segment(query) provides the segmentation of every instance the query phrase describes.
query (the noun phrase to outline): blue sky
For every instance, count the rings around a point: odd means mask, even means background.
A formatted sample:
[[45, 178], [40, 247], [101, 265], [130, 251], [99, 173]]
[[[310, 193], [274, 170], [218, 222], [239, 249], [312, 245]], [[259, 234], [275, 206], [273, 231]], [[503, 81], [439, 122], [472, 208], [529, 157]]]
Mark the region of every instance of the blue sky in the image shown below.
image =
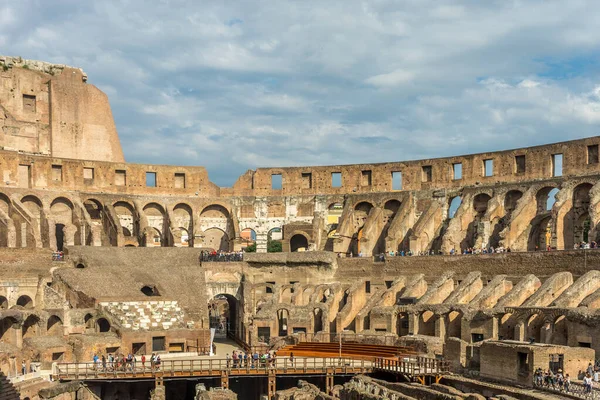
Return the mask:
[[597, 33], [600, 19], [600, 1], [467, 1], [422, 0], [322, 1], [158, 1], [0, 0], [0, 53], [83, 67], [90, 81], [108, 94], [127, 161], [132, 162], [206, 166], [211, 180], [222, 186], [231, 186], [242, 172], [259, 167], [380, 162], [427, 158], [527, 146], [591, 136], [600, 134], [600, 37]]

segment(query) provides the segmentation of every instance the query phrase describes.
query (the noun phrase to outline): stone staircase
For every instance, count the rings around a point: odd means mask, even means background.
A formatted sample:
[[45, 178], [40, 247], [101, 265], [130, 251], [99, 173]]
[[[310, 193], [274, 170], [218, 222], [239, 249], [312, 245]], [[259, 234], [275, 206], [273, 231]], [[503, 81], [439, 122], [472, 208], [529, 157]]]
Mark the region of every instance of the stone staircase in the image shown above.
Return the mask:
[[113, 317], [113, 321], [118, 322], [121, 327], [126, 330], [138, 331], [159, 329], [166, 330], [173, 328], [186, 328], [184, 311], [179, 306], [177, 301], [132, 301], [130, 302], [100, 302], [102, 309]]
[[0, 400], [19, 400], [20, 396], [16, 389], [5, 375], [0, 371]]

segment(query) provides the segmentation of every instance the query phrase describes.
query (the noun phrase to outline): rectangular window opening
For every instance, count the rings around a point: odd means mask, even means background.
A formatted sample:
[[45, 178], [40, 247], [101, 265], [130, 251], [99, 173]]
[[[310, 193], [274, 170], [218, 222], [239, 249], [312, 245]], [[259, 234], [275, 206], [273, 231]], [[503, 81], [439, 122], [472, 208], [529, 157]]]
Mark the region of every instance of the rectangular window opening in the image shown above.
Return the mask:
[[372, 171], [370, 170], [364, 170], [362, 171], [361, 172], [361, 186], [371, 186], [372, 184]]
[[157, 187], [157, 176], [156, 172], [146, 172], [146, 186], [149, 187]]
[[19, 165], [18, 168], [18, 186], [22, 188], [30, 188], [31, 186], [31, 166], [29, 165]]
[[271, 188], [276, 190], [281, 189], [282, 189], [282, 175], [280, 174], [272, 174], [271, 177]]
[[494, 175], [494, 166], [493, 159], [487, 159], [483, 161], [484, 167], [484, 177], [490, 177]]
[[519, 373], [527, 373], [528, 371], [529, 366], [528, 359], [529, 354], [524, 352], [519, 352], [517, 353], [518, 361], [518, 369]]
[[185, 173], [175, 173], [174, 179], [175, 178], [174, 184], [175, 188], [185, 188], [186, 186], [186, 184]]
[[588, 155], [588, 159], [587, 163], [590, 164], [595, 164], [599, 163], [599, 145], [590, 145], [588, 146], [587, 147]]
[[385, 284], [387, 289], [391, 288], [393, 281], [385, 281]]
[[526, 160], [525, 155], [517, 155], [519, 156], [515, 156], [515, 172], [518, 174], [522, 174], [526, 172]]
[[166, 349], [166, 340], [165, 336], [160, 336], [162, 337], [152, 337], [152, 351], [165, 351]]
[[23, 110], [26, 112], [36, 113], [36, 97], [35, 95], [31, 95], [23, 94]]
[[392, 190], [402, 190], [402, 172], [398, 171], [393, 171], [392, 174]]
[[115, 173], [115, 185], [118, 186], [126, 186], [126, 171], [124, 170], [116, 170]]
[[84, 181], [90, 181], [94, 179], [94, 168], [84, 167], [83, 170], [83, 175]]
[[52, 180], [58, 182], [62, 181], [62, 166], [60, 165], [52, 165]]
[[367, 293], [371, 293], [371, 283], [370, 281], [366, 281], [365, 284], [365, 292]]
[[311, 189], [312, 187], [312, 173], [302, 173], [301, 176], [302, 184], [302, 188], [307, 189]]
[[430, 166], [422, 166], [422, 182], [431, 182], [432, 180], [432, 166], [428, 165]]
[[342, 185], [342, 173], [340, 172], [335, 172], [331, 173], [331, 186], [334, 187], [341, 187]]
[[454, 163], [453, 165], [452, 163], [453, 173], [453, 180], [458, 180], [462, 179], [462, 163]]
[[563, 154], [556, 154], [552, 155], [552, 176], [554, 177], [558, 177], [562, 176], [563, 166]]

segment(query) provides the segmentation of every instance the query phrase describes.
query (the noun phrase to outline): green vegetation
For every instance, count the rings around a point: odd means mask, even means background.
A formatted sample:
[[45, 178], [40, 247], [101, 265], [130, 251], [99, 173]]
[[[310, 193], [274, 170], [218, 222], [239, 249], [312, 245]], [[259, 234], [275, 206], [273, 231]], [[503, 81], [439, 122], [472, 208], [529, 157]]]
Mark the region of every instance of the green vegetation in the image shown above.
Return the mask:
[[244, 251], [248, 253], [255, 252], [256, 252], [256, 243], [252, 243], [252, 244], [246, 247]]
[[282, 243], [279, 241], [269, 240], [267, 243], [267, 252], [272, 253], [278, 252], [282, 252]]

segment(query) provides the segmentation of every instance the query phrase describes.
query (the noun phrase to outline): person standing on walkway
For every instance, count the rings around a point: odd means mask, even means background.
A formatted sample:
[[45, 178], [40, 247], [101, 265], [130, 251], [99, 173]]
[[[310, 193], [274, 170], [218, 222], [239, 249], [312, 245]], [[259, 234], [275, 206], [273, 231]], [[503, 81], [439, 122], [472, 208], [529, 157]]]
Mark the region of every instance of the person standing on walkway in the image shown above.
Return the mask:
[[22, 361], [21, 372], [22, 370], [22, 375], [25, 375], [27, 371], [26, 365], [25, 361]]

